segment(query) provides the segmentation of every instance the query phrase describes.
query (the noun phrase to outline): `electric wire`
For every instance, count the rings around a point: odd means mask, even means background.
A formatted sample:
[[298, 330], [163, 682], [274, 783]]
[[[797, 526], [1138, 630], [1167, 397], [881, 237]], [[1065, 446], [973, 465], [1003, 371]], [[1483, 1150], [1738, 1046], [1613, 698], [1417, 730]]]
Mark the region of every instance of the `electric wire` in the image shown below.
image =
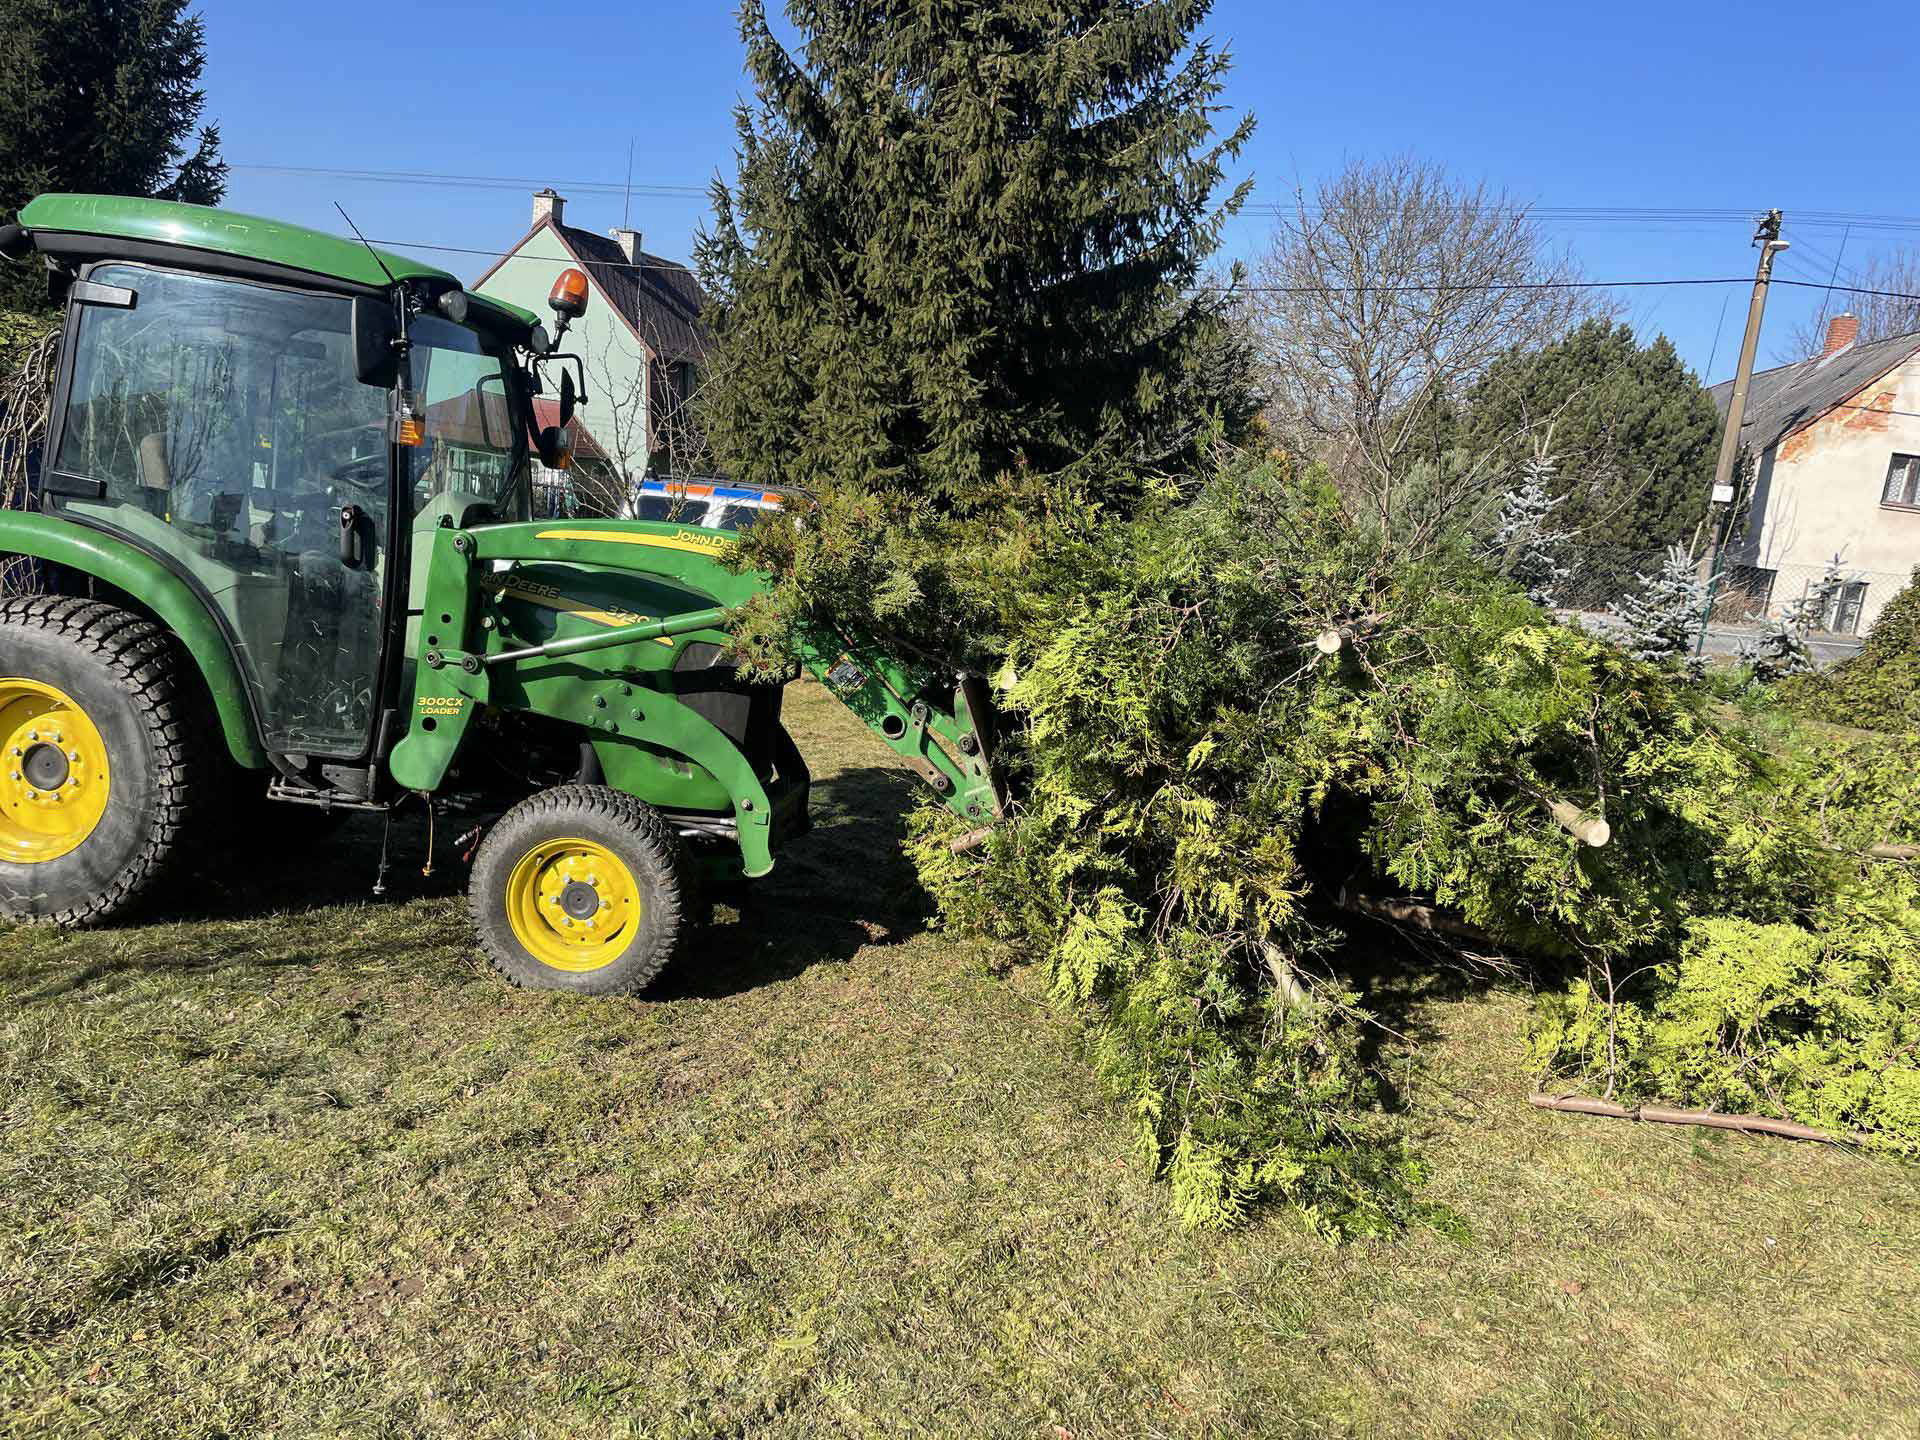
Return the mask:
[[[508, 189], [532, 185], [562, 188], [583, 194], [622, 195], [628, 191], [652, 198], [708, 198], [711, 186], [664, 181], [625, 181], [480, 175], [422, 170], [386, 170], [240, 161], [228, 167], [237, 171], [332, 178], [361, 183], [426, 184], [457, 188]], [[1486, 213], [1515, 215], [1547, 221], [1576, 223], [1697, 224], [1748, 221], [1768, 207], [1717, 207], [1495, 204], [1476, 207]], [[1920, 216], [1836, 210], [1787, 208], [1793, 225], [1838, 229], [1883, 229], [1920, 231]], [[1253, 213], [1299, 215], [1303, 207], [1276, 201], [1251, 201], [1241, 208]], [[1320, 212], [1309, 204], [1303, 212], [1312, 217]]]
[[[1379, 295], [1402, 294], [1483, 293], [1752, 285], [1752, 276], [1506, 282], [1494, 284], [1430, 284], [1359, 286], [1284, 286], [1205, 284], [1186, 287], [1197, 292], [1213, 291], [1244, 294], [1362, 294]], [[479, 256], [502, 262], [518, 260], [553, 265], [553, 259], [482, 247], [459, 246], [388, 238], [370, 242], [392, 248]], [[1906, 292], [1845, 285], [1830, 286], [1828, 280], [1776, 278], [1771, 282], [1776, 285], [1897, 299], [1920, 300], [1920, 292]], [[674, 262], [618, 262], [596, 259], [589, 263], [605, 269], [652, 271], [681, 271], [688, 267]]]

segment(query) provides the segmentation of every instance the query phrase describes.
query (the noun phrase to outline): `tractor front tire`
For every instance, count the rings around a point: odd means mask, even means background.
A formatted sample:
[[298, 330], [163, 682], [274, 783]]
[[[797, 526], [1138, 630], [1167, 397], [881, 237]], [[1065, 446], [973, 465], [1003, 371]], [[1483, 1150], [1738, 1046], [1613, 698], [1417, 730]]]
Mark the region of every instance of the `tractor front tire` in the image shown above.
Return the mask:
[[537, 793], [510, 810], [490, 831], [475, 857], [468, 896], [475, 924], [493, 967], [516, 986], [602, 996], [635, 994], [652, 982], [677, 953], [691, 908], [689, 865], [681, 840], [659, 812], [628, 795], [604, 786], [566, 785]]
[[106, 923], [136, 906], [178, 862], [204, 788], [207, 740], [192, 676], [173, 638], [147, 619], [109, 605], [75, 598], [38, 596], [0, 600], [0, 915], [76, 928]]

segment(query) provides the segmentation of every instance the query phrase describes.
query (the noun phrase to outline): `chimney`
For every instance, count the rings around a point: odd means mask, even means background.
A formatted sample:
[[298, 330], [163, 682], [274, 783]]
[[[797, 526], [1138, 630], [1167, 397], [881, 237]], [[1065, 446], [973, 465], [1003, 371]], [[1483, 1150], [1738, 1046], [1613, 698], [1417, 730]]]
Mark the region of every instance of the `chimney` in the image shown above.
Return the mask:
[[1850, 313], [1844, 313], [1831, 318], [1821, 359], [1826, 359], [1853, 345], [1857, 337], [1860, 323], [1858, 315]]
[[533, 193], [531, 224], [536, 227], [549, 218], [557, 226], [564, 224], [565, 199], [549, 187]]
[[615, 228], [609, 232], [619, 245], [629, 263], [638, 265], [642, 252], [642, 232], [633, 229]]

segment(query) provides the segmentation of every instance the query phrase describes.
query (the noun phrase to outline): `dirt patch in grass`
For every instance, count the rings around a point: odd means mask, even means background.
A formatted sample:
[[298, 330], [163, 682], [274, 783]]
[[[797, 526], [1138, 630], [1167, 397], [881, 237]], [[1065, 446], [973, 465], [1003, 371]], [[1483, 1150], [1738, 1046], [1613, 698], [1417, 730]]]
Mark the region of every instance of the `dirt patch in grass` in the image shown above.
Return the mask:
[[1911, 1169], [1830, 1149], [1543, 1114], [1525, 1106], [1520, 992], [1439, 984], [1399, 997], [1422, 1045], [1396, 1062], [1433, 1176], [1428, 1193], [1462, 1224], [1329, 1251], [1282, 1214], [1226, 1237], [1181, 1235], [1157, 1186], [1129, 1160], [1125, 1119], [1094, 1090], [1069, 1030], [1029, 992], [927, 930], [898, 838], [911, 780], [815, 687], [799, 687], [792, 711], [820, 778], [818, 827], [755, 892], [726, 898], [678, 971], [642, 1000], [588, 1003], [506, 990], [475, 957], [452, 855], [422, 878], [419, 832], [395, 830], [395, 894], [370, 899], [377, 829], [362, 821], [316, 850], [213, 871], [176, 899], [175, 918], [81, 937], [0, 929], [0, 1415], [19, 1433], [104, 1436], [403, 1435], [541, 1436], [1890, 1435], [1920, 1433], [1920, 1185]]

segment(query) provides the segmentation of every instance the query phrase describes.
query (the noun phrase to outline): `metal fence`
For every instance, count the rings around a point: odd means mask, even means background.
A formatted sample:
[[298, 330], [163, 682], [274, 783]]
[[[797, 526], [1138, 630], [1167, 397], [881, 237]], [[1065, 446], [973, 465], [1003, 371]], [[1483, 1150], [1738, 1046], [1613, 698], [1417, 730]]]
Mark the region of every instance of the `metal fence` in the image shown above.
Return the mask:
[[[1701, 650], [1708, 655], [1731, 656], [1783, 622], [1792, 622], [1817, 662], [1830, 663], [1856, 652], [1878, 613], [1914, 579], [1911, 573], [1868, 570], [1843, 563], [1762, 565], [1728, 558], [1698, 601], [1703, 624]], [[1555, 558], [1558, 572], [1551, 586], [1552, 606], [1563, 614], [1601, 632], [1609, 629], [1612, 609], [1634, 594], [1646, 594], [1658, 581], [1669, 559], [1666, 551], [1606, 547], [1569, 548]]]
[[[1809, 632], [1835, 636], [1864, 635], [1877, 613], [1914, 578], [1908, 573], [1867, 570], [1841, 563], [1759, 565], [1728, 559], [1710, 580], [1711, 618], [1714, 624], [1763, 626], [1797, 616]], [[1598, 547], [1569, 551], [1559, 562], [1563, 572], [1550, 587], [1555, 608], [1578, 612], [1605, 612], [1633, 593], [1644, 593], [1658, 578], [1667, 562], [1667, 552]]]

